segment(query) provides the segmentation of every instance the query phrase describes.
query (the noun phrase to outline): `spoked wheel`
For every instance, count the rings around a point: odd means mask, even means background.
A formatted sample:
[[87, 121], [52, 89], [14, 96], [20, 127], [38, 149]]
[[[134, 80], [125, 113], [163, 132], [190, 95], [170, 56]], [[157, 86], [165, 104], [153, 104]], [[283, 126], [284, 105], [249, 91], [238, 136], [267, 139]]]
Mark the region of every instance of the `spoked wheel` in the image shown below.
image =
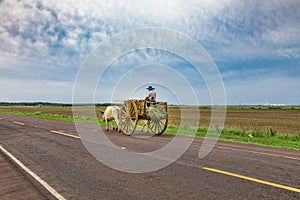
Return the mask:
[[127, 135], [131, 135], [135, 130], [137, 124], [138, 118], [138, 112], [136, 104], [134, 101], [129, 100], [129, 101], [124, 102], [124, 103], [121, 109], [120, 118], [121, 129], [123, 134]]
[[167, 113], [162, 107], [159, 107], [152, 110], [150, 110], [150, 123], [149, 125], [151, 132], [155, 134], [156, 135], [160, 135], [166, 130], [168, 122], [168, 118]]

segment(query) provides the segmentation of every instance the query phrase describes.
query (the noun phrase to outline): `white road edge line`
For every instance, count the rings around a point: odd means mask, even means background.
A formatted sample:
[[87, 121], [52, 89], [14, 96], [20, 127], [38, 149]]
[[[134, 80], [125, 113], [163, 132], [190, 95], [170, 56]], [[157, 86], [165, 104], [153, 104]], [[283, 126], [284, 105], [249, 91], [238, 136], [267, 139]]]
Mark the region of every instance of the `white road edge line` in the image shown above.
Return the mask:
[[11, 159], [25, 171], [30, 175], [37, 181], [47, 190], [55, 197], [59, 200], [67, 200], [53, 188], [41, 178], [38, 176], [32, 171], [28, 168], [20, 161], [9, 152], [0, 145], [0, 150]]

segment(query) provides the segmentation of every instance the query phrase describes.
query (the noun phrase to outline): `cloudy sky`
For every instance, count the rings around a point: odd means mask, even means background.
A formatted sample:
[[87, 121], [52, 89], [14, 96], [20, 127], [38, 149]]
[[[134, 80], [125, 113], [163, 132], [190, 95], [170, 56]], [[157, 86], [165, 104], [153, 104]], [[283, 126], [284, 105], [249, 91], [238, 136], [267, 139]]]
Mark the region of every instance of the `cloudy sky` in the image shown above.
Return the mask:
[[[229, 0], [191, 1], [187, 0], [115, 1], [79, 1], [63, 0], [41, 1], [29, 0], [25, 1], [7, 0], [0, 0], [0, 101], [19, 102], [45, 101], [50, 102], [72, 102], [73, 87], [78, 71], [93, 50], [103, 42], [122, 32], [149, 27], [154, 27], [176, 31], [190, 38], [202, 46], [216, 65], [224, 82], [227, 99], [227, 104], [300, 104], [300, 1], [296, 0]], [[120, 92], [108, 97], [103, 89], [116, 88], [121, 84], [123, 92], [126, 85], [135, 84], [134, 76], [144, 80], [132, 91], [126, 91], [136, 98], [146, 93], [145, 87], [148, 82], [155, 85], [155, 80], [151, 79], [147, 80], [148, 74], [155, 73], [159, 70], [167, 74], [183, 74], [185, 80], [192, 86], [200, 104], [210, 104], [210, 98], [203, 79], [193, 71], [193, 67], [179, 56], [156, 48], [152, 49], [140, 49], [121, 56], [115, 60], [102, 76], [95, 96], [96, 102], [114, 101], [124, 98]], [[169, 85], [156, 85], [158, 94], [162, 100], [177, 103], [176, 94], [186, 92], [183, 87], [179, 87], [173, 76], [164, 76]], [[116, 73], [116, 65], [128, 70], [123, 72], [119, 70], [119, 76], [115, 77]], [[178, 91], [171, 91], [169, 87], [178, 88]], [[152, 73], [150, 69], [149, 63], [153, 63]], [[190, 104], [187, 100], [179, 103]]]

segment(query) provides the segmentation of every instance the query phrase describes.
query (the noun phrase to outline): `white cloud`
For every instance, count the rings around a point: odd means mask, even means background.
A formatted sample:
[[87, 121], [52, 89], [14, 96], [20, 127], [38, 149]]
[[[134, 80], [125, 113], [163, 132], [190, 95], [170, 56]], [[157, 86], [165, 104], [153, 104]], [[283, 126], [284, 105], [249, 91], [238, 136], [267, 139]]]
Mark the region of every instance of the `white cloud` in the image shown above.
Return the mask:
[[[295, 0], [277, 1], [258, 1], [217, 0], [209, 1], [203, 0], [199, 1], [185, 0], [176, 1], [172, 0], [161, 1], [157, 0], [149, 1], [136, 0], [129, 2], [119, 0], [109, 1], [78, 1], [68, 0], [38, 1], [34, 0], [22, 1], [11, 0], [0, 2], [0, 78], [9, 82], [5, 75], [18, 79], [22, 78], [26, 81], [32, 79], [34, 84], [42, 83], [34, 80], [71, 80], [84, 59], [99, 43], [120, 32], [137, 28], [150, 27], [160, 27], [174, 30], [184, 33], [204, 46], [215, 60], [229, 63], [233, 61], [263, 59], [275, 59], [279, 60], [286, 59], [295, 60], [300, 58], [300, 38], [298, 32], [300, 25], [299, 1]], [[134, 60], [140, 64], [144, 59], [167, 64], [178, 61], [174, 57], [163, 54], [154, 55], [149, 54], [127, 56], [125, 60], [120, 60], [120, 63], [134, 64]], [[1, 89], [1, 93], [6, 95], [6, 90]], [[130, 41], [124, 41], [124, 45], [130, 44]], [[13, 86], [18, 86], [14, 83], [10, 89], [14, 91]], [[194, 78], [191, 71], [190, 79]], [[227, 74], [229, 78], [234, 74]]]
[[172, 104], [183, 104], [198, 105], [197, 100], [197, 88], [191, 84], [183, 74], [171, 68], [173, 67], [160, 64], [150, 63], [142, 65], [136, 66], [130, 70], [126, 71], [126, 73], [118, 74], [111, 77], [101, 77], [97, 90], [96, 98], [98, 101], [107, 102], [119, 100], [132, 99], [144, 99], [146, 92], [146, 87], [150, 84], [157, 88], [158, 101], [167, 101]]
[[291, 46], [293, 46], [297, 44], [300, 44], [300, 35], [299, 37], [300, 24], [286, 24], [288, 25], [283, 25], [283, 26], [276, 30], [272, 30], [262, 35], [262, 39], [274, 45]]
[[34, 80], [29, 80], [10, 78], [0, 78], [0, 89], [1, 93], [0, 100], [6, 100], [18, 102], [23, 101], [35, 101], [56, 102], [71, 102], [72, 98], [72, 92], [73, 84], [72, 82], [58, 81]]
[[229, 82], [225, 83], [227, 95], [228, 104], [274, 104], [290, 104], [297, 105], [299, 104], [300, 94], [298, 91], [300, 86], [299, 78], [294, 77], [280, 76], [275, 77], [263, 76], [258, 76], [250, 78], [236, 80]]
[[[257, 55], [262, 53], [261, 49], [269, 49], [263, 53], [266, 55], [271, 49], [258, 45], [262, 42], [277, 45], [283, 45], [299, 43], [297, 20], [297, 15], [286, 14], [290, 4], [297, 4], [291, 1], [270, 1], [266, 2], [256, 1], [171, 1], [136, 1], [128, 3], [121, 1], [39, 1], [3, 1], [0, 7], [1, 13], [0, 40], [2, 44], [0, 50], [14, 54], [35, 58], [40, 62], [47, 60], [50, 62], [65, 63], [72, 53], [72, 61], [68, 61], [69, 65], [79, 64], [85, 55], [100, 42], [107, 39], [109, 35], [130, 29], [152, 26], [164, 27], [183, 32], [202, 43], [210, 50], [214, 51], [224, 47], [229, 53], [225, 56], [230, 57], [231, 51], [239, 45], [247, 46], [242, 53], [234, 52], [235, 57], [247, 56], [254, 49], [258, 49]], [[61, 55], [56, 48], [65, 48]], [[293, 19], [292, 24], [289, 24], [289, 19]], [[84, 34], [91, 34], [87, 39]], [[216, 45], [214, 49], [210, 44]]]

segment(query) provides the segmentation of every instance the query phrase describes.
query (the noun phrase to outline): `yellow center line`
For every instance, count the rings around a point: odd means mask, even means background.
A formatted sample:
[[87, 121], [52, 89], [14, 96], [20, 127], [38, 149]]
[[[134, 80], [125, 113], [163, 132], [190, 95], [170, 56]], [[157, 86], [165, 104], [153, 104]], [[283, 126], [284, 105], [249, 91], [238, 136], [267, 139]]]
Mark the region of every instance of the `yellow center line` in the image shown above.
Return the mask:
[[12, 122], [19, 125], [25, 125], [25, 124], [20, 122], [14, 121]]
[[269, 185], [275, 187], [292, 191], [299, 193], [300, 193], [300, 189], [298, 188], [296, 188], [275, 183], [270, 182], [253, 178], [247, 176], [236, 174], [229, 172], [224, 171], [212, 168], [205, 167], [202, 169], [210, 171], [227, 175], [243, 179], [255, 182], [260, 183], [267, 185]]
[[51, 130], [49, 131], [56, 134], [58, 134], [70, 137], [78, 139], [80, 139], [80, 137], [75, 135], [64, 133], [59, 131]]

